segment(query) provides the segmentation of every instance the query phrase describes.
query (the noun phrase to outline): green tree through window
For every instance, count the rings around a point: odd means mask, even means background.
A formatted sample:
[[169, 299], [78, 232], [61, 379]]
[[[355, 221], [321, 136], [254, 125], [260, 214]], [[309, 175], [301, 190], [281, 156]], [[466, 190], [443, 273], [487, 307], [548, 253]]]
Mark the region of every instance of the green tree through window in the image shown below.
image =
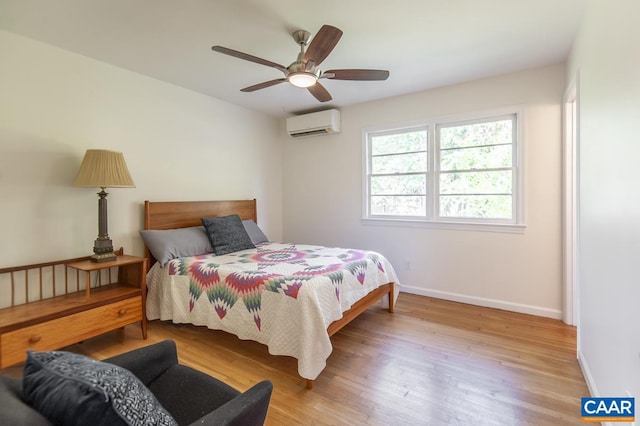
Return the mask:
[[511, 118], [466, 124], [451, 124], [438, 126], [437, 134], [440, 155], [439, 170], [439, 217], [511, 219], [513, 215], [513, 165], [514, 117]]
[[424, 216], [426, 212], [428, 157], [428, 135], [426, 129], [415, 129], [398, 133], [373, 135], [370, 139], [370, 167], [371, 173], [369, 177], [370, 197], [370, 211], [375, 215], [408, 216]]
[[485, 118], [451, 122], [433, 123], [393, 130], [366, 132], [367, 169], [366, 174], [366, 193], [367, 217], [437, 221], [461, 221], [497, 223], [517, 223], [518, 189], [518, 114], [514, 112]]

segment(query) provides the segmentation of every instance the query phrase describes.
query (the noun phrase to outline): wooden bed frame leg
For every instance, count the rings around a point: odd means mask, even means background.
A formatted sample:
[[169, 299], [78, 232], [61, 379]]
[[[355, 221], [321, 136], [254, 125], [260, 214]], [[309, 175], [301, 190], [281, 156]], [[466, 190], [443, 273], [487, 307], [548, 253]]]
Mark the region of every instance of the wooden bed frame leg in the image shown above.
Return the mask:
[[310, 379], [306, 379], [306, 389], [310, 390], [313, 389], [313, 385], [314, 381]]
[[389, 312], [392, 313], [394, 312], [394, 293], [395, 283], [391, 283], [389, 291]]

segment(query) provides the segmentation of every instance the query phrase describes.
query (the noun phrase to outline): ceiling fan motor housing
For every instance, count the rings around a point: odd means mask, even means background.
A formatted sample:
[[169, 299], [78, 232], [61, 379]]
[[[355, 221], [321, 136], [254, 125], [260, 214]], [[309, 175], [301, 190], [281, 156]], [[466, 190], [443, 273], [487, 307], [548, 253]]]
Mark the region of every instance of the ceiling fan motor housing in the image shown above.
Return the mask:
[[303, 53], [299, 54], [299, 55], [297, 60], [293, 62], [287, 67], [287, 71], [290, 73], [301, 72], [306, 72], [312, 74], [316, 74], [316, 70], [314, 70], [315, 67], [307, 71], [307, 67], [305, 62], [303, 58], [304, 54]]

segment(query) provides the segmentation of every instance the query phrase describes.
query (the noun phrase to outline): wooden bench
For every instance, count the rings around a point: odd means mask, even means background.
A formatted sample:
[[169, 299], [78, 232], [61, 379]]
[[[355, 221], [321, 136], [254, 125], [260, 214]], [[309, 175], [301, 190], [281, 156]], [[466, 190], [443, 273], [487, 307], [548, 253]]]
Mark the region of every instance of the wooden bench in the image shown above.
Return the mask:
[[145, 308], [147, 259], [140, 257], [124, 255], [121, 247], [117, 252], [117, 260], [112, 262], [94, 263], [85, 257], [0, 269], [0, 368], [23, 362], [28, 349], [39, 351], [58, 349], [135, 322], [140, 321], [143, 336], [146, 340], [146, 323]]

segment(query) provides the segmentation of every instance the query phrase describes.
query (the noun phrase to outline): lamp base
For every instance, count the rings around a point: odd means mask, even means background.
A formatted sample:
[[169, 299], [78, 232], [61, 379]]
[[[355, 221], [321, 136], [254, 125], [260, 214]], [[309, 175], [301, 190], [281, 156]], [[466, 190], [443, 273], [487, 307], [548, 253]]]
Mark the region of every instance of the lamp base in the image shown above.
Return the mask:
[[104, 262], [115, 261], [117, 257], [113, 252], [113, 247], [111, 239], [103, 236], [95, 240], [94, 245], [94, 254], [89, 258], [93, 262], [99, 263]]
[[107, 262], [114, 261], [118, 258], [117, 257], [114, 253], [108, 253], [104, 254], [95, 254], [90, 257], [90, 261], [97, 263]]

